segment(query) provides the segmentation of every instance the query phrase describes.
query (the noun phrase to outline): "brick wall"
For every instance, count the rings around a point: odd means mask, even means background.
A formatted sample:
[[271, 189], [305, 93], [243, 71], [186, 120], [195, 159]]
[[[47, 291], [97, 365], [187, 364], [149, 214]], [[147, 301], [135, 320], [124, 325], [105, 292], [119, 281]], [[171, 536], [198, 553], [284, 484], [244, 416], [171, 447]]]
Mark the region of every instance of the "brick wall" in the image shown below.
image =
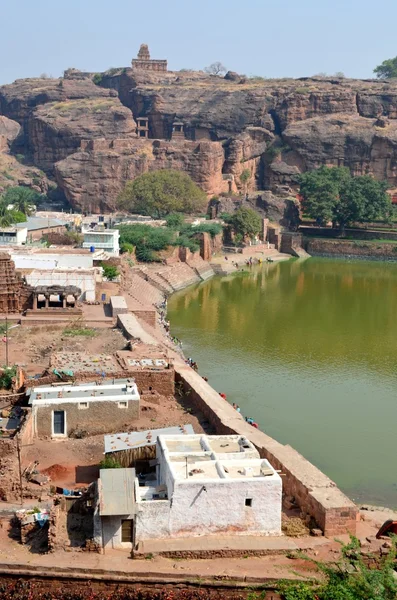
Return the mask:
[[129, 424], [139, 418], [139, 401], [128, 400], [128, 408], [118, 408], [118, 401], [88, 401], [88, 409], [80, 409], [78, 402], [54, 404], [54, 403], [49, 406], [38, 406], [33, 408], [33, 414], [35, 421], [35, 427], [36, 433], [39, 437], [52, 436], [52, 418], [53, 411], [65, 411], [66, 431], [68, 437], [75, 429], [83, 430], [92, 435], [109, 432], [111, 430], [128, 430]]
[[244, 435], [255, 445], [261, 457], [266, 458], [274, 468], [282, 471], [283, 491], [288, 497], [293, 495], [303, 514], [312, 516], [325, 535], [330, 537], [347, 533], [355, 534], [358, 510], [354, 503], [340, 491], [334, 482], [290, 446], [281, 444], [261, 431], [254, 428], [247, 423], [237, 411], [203, 380], [200, 376], [187, 366], [178, 363], [175, 367], [177, 380], [181, 381], [185, 390], [190, 390], [189, 401], [203, 413], [218, 434], [233, 434]]

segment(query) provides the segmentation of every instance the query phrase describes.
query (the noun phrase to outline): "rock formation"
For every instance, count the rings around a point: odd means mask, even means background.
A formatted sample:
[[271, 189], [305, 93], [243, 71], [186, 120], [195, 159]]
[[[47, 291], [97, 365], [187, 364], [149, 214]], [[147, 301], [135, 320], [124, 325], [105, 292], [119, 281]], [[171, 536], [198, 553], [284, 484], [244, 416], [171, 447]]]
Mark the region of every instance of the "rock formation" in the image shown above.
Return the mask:
[[[298, 173], [324, 164], [348, 166], [354, 174], [371, 173], [397, 187], [397, 84], [385, 81], [314, 78], [270, 80], [249, 79], [231, 72], [225, 78], [189, 71], [173, 72], [135, 67], [111, 70], [101, 74], [83, 73], [71, 68], [62, 79], [25, 79], [0, 87], [0, 152], [25, 155], [26, 160], [54, 178], [72, 206], [95, 212], [113, 210], [117, 196], [127, 180], [151, 169], [172, 168], [184, 170], [209, 194], [266, 190], [282, 198], [294, 196]], [[251, 173], [248, 183], [242, 184], [240, 178], [245, 169]], [[140, 131], [140, 118], [145, 124], [145, 131]]]

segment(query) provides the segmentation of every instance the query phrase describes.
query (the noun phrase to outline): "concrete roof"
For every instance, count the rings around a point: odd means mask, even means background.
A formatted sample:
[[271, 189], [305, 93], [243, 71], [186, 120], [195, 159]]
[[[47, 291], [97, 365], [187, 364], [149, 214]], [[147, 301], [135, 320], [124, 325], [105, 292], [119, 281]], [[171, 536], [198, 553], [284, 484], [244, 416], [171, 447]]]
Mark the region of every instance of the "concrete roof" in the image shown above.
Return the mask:
[[130, 468], [100, 469], [100, 512], [101, 516], [121, 515], [129, 515], [134, 513], [134, 507], [135, 503], [134, 494], [135, 469]]
[[104, 436], [105, 454], [119, 451], [148, 446], [156, 444], [157, 437], [161, 435], [164, 436], [172, 436], [184, 434], [187, 435], [191, 435], [195, 433], [191, 424], [186, 425], [157, 429], [135, 432], [119, 433], [107, 435]]
[[105, 382], [98, 384], [94, 383], [80, 384], [69, 384], [53, 386], [40, 386], [31, 388], [29, 400], [29, 405], [47, 405], [53, 402], [57, 403], [62, 403], [96, 401], [118, 401], [139, 400], [139, 396], [136, 384], [132, 381], [128, 383], [124, 380], [115, 380], [114, 383]]

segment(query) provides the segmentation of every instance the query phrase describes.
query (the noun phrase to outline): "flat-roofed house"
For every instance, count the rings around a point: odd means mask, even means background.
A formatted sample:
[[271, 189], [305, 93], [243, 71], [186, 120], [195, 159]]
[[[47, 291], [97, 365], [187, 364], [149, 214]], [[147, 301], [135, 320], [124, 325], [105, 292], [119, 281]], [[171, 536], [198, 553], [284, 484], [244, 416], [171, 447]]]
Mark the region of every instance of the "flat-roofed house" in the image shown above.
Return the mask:
[[39, 437], [47, 436], [55, 438], [71, 436], [70, 434], [79, 430], [91, 435], [123, 429], [130, 422], [139, 419], [140, 397], [135, 382], [131, 380], [122, 380], [106, 381], [99, 383], [52, 385], [31, 388], [29, 402], [32, 408], [33, 428], [35, 435]]
[[[128, 504], [131, 515], [127, 518], [120, 511], [117, 515], [117, 507], [113, 509], [111, 525], [113, 532], [108, 529], [103, 544], [116, 547], [129, 543], [122, 534], [123, 527], [130, 532], [135, 548], [149, 540], [173, 538], [186, 538], [213, 535], [217, 536], [252, 535], [258, 536], [281, 535], [282, 482], [280, 477], [267, 460], [260, 458], [258, 451], [245, 437], [237, 435], [212, 436], [201, 434], [157, 436], [156, 447], [155, 472], [146, 478], [135, 478], [133, 506]], [[99, 492], [99, 506], [105, 504]], [[130, 525], [122, 524], [127, 520], [133, 521]], [[127, 502], [124, 498], [120, 503], [124, 507]], [[128, 494], [132, 493], [129, 486]]]

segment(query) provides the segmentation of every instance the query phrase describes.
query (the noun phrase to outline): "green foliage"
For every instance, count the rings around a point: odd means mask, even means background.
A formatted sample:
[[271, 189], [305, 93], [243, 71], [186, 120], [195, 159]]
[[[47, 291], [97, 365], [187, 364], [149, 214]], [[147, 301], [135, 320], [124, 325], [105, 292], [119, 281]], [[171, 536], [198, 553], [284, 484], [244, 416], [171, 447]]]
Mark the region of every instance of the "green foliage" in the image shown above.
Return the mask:
[[226, 222], [227, 223], [229, 222], [231, 217], [232, 217], [232, 213], [224, 212], [222, 213], [220, 213], [219, 218]]
[[253, 209], [249, 208], [241, 207], [233, 214], [230, 220], [230, 224], [235, 234], [239, 234], [245, 237], [253, 237], [258, 234], [261, 230], [261, 219], [259, 215]]
[[103, 269], [104, 275], [108, 281], [112, 281], [118, 277], [119, 273], [117, 267], [113, 265], [109, 265], [105, 262], [101, 262], [101, 266]]
[[368, 175], [356, 177], [352, 177], [348, 169], [344, 167], [323, 167], [310, 172], [300, 175], [300, 194], [302, 198], [302, 208], [309, 217], [314, 218], [319, 225], [324, 225], [329, 221], [343, 230], [347, 225], [353, 222], [359, 222], [372, 221], [381, 217], [386, 218], [390, 215], [392, 208], [390, 197], [386, 192], [388, 186], [387, 182], [379, 181]]
[[190, 214], [199, 212], [205, 209], [207, 203], [205, 194], [191, 179], [186, 173], [173, 170], [159, 170], [146, 173], [127, 183], [123, 191], [118, 198], [118, 208], [135, 213], [149, 215], [156, 218], [163, 218], [172, 213], [178, 212]]
[[122, 466], [115, 458], [108, 456], [101, 461], [99, 465], [100, 469], [105, 469], [122, 468]]
[[74, 336], [93, 337], [96, 335], [96, 331], [94, 329], [81, 327], [73, 324], [63, 330], [63, 335], [70, 336]]
[[351, 536], [350, 543], [342, 546], [342, 559], [336, 563], [323, 563], [312, 560], [325, 577], [325, 582], [320, 584], [297, 582], [285, 582], [281, 584], [279, 590], [284, 600], [394, 600], [397, 596], [397, 580], [393, 577], [396, 554], [396, 542], [394, 537], [391, 550], [387, 556], [382, 558], [377, 569], [368, 569], [361, 555], [360, 546], [358, 539]]
[[99, 86], [102, 83], [104, 75], [101, 73], [95, 73], [95, 74], [92, 79], [92, 80], [95, 84]]
[[16, 375], [16, 370], [17, 370], [15, 365], [14, 365], [10, 367], [3, 366], [3, 370], [1, 374], [0, 375], [0, 388], [3, 389], [10, 389], [12, 384], [12, 380]]
[[195, 240], [191, 238], [186, 235], [181, 235], [176, 239], [175, 244], [178, 246], [186, 247], [193, 252], [195, 252], [199, 250], [200, 249], [200, 245], [197, 240]]
[[223, 229], [221, 224], [213, 222], [203, 223], [195, 226], [190, 226], [190, 229], [184, 231], [185, 234], [189, 235], [193, 235], [197, 233], [209, 233], [212, 238], [221, 233]]
[[310, 87], [298, 87], [300, 88], [296, 88], [295, 93], [300, 94], [307, 94], [311, 93], [311, 91]]
[[172, 229], [174, 229], [179, 230], [182, 226], [184, 222], [184, 219], [181, 213], [172, 213], [166, 217], [166, 226]]
[[384, 61], [374, 69], [374, 72], [379, 79], [388, 79], [397, 77], [397, 56], [395, 57]]
[[134, 245], [131, 244], [127, 242], [125, 242], [120, 245], [121, 252], [124, 254], [130, 254], [134, 253], [135, 249]]

